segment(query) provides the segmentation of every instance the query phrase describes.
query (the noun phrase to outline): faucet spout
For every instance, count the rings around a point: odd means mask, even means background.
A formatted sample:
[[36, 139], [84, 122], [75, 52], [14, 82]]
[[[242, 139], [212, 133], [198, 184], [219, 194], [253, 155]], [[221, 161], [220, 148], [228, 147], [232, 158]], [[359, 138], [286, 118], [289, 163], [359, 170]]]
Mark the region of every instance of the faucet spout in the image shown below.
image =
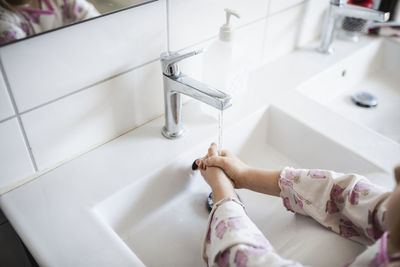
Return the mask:
[[173, 78], [169, 79], [170, 87], [174, 91], [184, 94], [209, 105], [219, 110], [223, 110], [231, 106], [231, 96], [223, 92], [213, 88], [190, 77], [182, 73], [178, 78], [174, 79]]
[[188, 57], [198, 54], [200, 52], [191, 52], [182, 55], [177, 53], [165, 53], [161, 54], [161, 60], [163, 72], [164, 93], [165, 111], [165, 125], [162, 130], [162, 134], [169, 139], [173, 139], [182, 136], [184, 129], [181, 120], [181, 109], [182, 105], [181, 100], [181, 95], [184, 94], [209, 105], [219, 110], [225, 110], [231, 106], [231, 96], [223, 92], [209, 86], [186, 75], [181, 72], [177, 63], [181, 60]]
[[384, 22], [388, 20], [390, 16], [390, 12], [385, 12], [377, 11], [372, 9], [354, 5], [349, 4], [345, 4], [341, 7], [335, 7], [338, 9], [337, 14], [338, 15], [352, 17], [361, 19], [370, 20], [381, 22]]

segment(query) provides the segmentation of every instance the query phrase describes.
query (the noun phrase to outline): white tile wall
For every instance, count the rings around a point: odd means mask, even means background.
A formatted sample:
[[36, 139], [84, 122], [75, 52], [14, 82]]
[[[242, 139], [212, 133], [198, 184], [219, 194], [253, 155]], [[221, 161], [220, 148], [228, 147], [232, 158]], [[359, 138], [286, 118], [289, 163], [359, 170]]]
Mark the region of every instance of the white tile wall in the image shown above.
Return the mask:
[[[279, 12], [283, 11], [301, 3], [305, 2], [307, 0], [270, 0], [270, 4], [269, 15], [272, 15]], [[323, 0], [319, 0], [320, 2], [324, 2], [328, 3], [328, 1]]]
[[[240, 58], [245, 63], [252, 67], [260, 65], [262, 61], [263, 46], [263, 42], [266, 26], [266, 19], [262, 19], [250, 24], [236, 29], [235, 34], [235, 49], [236, 59]], [[186, 74], [198, 80], [202, 80], [202, 54], [186, 59], [180, 63], [181, 70]], [[207, 49], [217, 38], [212, 39], [201, 43], [181, 51], [182, 54], [194, 50], [204, 49], [206, 53]], [[218, 72], [220, 70], [216, 69], [214, 71]]]
[[243, 61], [252, 66], [256, 66], [261, 64], [264, 46], [263, 47], [266, 30], [267, 28], [266, 19], [262, 19], [255, 22], [249, 25], [243, 27], [237, 30], [235, 36], [236, 40], [235, 44], [236, 48], [237, 57], [242, 59]]
[[12, 105], [3, 77], [2, 73], [0, 71], [0, 121], [4, 119], [14, 115], [15, 114], [13, 109]]
[[324, 20], [329, 3], [328, 1], [314, 0], [310, 0], [304, 3], [303, 13], [301, 19], [301, 23], [299, 27], [299, 36], [297, 46], [302, 46], [310, 42], [319, 38], [321, 34]]
[[99, 19], [65, 28], [61, 31], [56, 31], [5, 47], [0, 51], [7, 75], [19, 109], [21, 112], [95, 83], [111, 76], [159, 57], [160, 53], [166, 49], [166, 7], [165, 0], [161, 0], [153, 3], [106, 16]]
[[0, 124], [0, 192], [22, 180], [26, 177], [33, 174], [34, 172], [29, 155], [27, 150], [16, 118], [8, 120]]
[[241, 15], [241, 19], [232, 18], [232, 22], [235, 27], [247, 24], [256, 20], [267, 16], [267, 13], [269, 0], [252, 0], [250, 5], [248, 1], [238, 0], [221, 0], [217, 1], [213, 0], [170, 0], [169, 12], [170, 16], [169, 20], [170, 24], [169, 32], [170, 42], [170, 50], [179, 50], [195, 44], [217, 35], [219, 31], [219, 27], [225, 23], [225, 15], [224, 8], [230, 8], [235, 10]]
[[[232, 19], [236, 27], [237, 47], [240, 55], [251, 64], [256, 65], [267, 62], [292, 51], [299, 44], [305, 43], [317, 36], [321, 17], [327, 4], [320, 0], [254, 0], [250, 2], [242, 0], [160, 0], [151, 4], [121, 12], [0, 48], [0, 54], [19, 112], [33, 156], [40, 170], [53, 167], [59, 163], [81, 153], [153, 118], [162, 114], [164, 110], [161, 68], [158, 60], [159, 54], [167, 49], [187, 51], [206, 46], [217, 36], [219, 27], [225, 20], [223, 8], [228, 7], [237, 10], [243, 17], [239, 20]], [[0, 122], [0, 187], [15, 183], [35, 173], [16, 118]], [[201, 55], [181, 62], [182, 71], [201, 80]], [[14, 115], [8, 94], [0, 78], [0, 120]]]
[[162, 88], [162, 79], [159, 63], [156, 62], [134, 71], [132, 71], [46, 106], [40, 108], [26, 114], [22, 115], [22, 120], [36, 160], [39, 170], [43, 170], [88, 150], [92, 147], [115, 137], [131, 128], [163, 113], [163, 100], [161, 92]]
[[306, 3], [299, 5], [295, 5], [293, 8], [287, 9], [268, 18], [267, 21], [267, 28], [266, 37], [264, 43], [264, 62], [272, 61], [296, 49], [300, 42], [301, 32], [301, 27], [302, 23], [305, 18], [307, 7]]

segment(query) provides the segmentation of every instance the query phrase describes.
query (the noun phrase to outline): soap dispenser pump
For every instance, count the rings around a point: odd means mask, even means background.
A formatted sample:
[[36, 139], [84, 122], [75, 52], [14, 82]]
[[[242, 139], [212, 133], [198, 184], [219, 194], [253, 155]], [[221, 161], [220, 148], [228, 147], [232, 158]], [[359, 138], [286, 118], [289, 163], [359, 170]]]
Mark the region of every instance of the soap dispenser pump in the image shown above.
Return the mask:
[[[247, 84], [248, 72], [246, 65], [238, 58], [237, 48], [235, 44], [235, 33], [232, 24], [232, 16], [233, 16], [239, 19], [240, 15], [234, 10], [225, 8], [226, 22], [219, 29], [219, 34], [217, 39], [208, 46], [203, 57], [203, 79], [204, 83], [208, 84], [232, 96], [233, 105], [231, 109], [234, 110], [238, 109], [237, 100]], [[218, 117], [215, 111], [211, 110], [206, 106], [202, 104], [202, 111], [214, 117]], [[228, 113], [232, 113], [232, 111], [228, 111]]]
[[239, 19], [240, 19], [240, 15], [236, 12], [231, 9], [226, 8], [226, 9], [223, 10], [226, 12], [226, 23], [221, 26], [220, 29], [219, 34], [219, 38], [222, 42], [223, 41], [229, 42], [233, 40], [234, 36], [234, 32], [230, 23], [231, 17], [232, 15]]

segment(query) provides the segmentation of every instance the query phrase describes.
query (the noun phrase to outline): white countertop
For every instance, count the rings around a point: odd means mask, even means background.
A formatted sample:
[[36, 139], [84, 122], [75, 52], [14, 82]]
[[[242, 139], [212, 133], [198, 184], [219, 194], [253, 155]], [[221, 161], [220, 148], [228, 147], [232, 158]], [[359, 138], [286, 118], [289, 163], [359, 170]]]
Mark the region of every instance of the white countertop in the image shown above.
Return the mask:
[[[183, 121], [187, 131], [185, 137], [174, 141], [165, 139], [160, 132], [164, 122], [164, 117], [159, 118], [75, 159], [0, 197], [0, 206], [39, 264], [45, 266], [128, 266], [143, 265], [140, 261], [117, 235], [106, 227], [93, 210], [96, 205], [131, 184], [137, 179], [162, 168], [189, 149], [206, 150], [211, 140], [215, 140], [216, 130], [214, 122], [192, 111], [194, 107], [189, 103], [183, 110]], [[343, 43], [343, 49], [338, 49], [339, 45], [335, 44], [337, 50], [334, 56], [321, 55], [310, 49], [301, 50], [260, 68], [252, 73], [249, 87], [250, 91], [245, 98], [242, 115], [244, 117], [274, 102], [286, 109], [297, 109], [296, 105], [308, 102], [305, 98], [300, 103], [297, 98], [303, 98], [294, 89], [303, 81], [335, 63], [353, 51], [367, 45], [369, 41], [367, 40], [355, 45]], [[390, 143], [383, 142], [380, 147], [385, 153], [384, 157], [371, 157], [362, 142], [333, 131], [329, 134], [336, 136], [339, 141], [352, 147], [362, 156], [388, 172], [396, 162], [391, 158], [399, 155], [399, 149], [390, 147]], [[310, 108], [298, 113], [298, 120], [303, 120], [308, 117], [313, 120], [319, 120]], [[320, 123], [321, 130], [327, 132], [327, 125]], [[361, 131], [361, 127], [349, 125], [355, 131]], [[373, 133], [360, 133], [367, 138]], [[285, 107], [285, 103], [292, 103]], [[227, 122], [228, 125], [236, 122]]]

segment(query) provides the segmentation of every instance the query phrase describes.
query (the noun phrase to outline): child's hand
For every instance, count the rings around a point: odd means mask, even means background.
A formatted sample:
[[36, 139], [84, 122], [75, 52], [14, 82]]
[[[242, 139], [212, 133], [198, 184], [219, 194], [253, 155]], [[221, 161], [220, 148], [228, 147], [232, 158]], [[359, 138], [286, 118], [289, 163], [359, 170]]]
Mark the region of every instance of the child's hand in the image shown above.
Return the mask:
[[215, 167], [209, 167], [205, 169], [200, 169], [200, 171], [204, 179], [209, 185], [212, 189], [216, 188], [221, 186], [226, 187], [234, 188], [233, 182], [229, 179], [222, 169]]
[[212, 167], [217, 167], [221, 168], [232, 181], [233, 181], [235, 188], [246, 188], [246, 178], [249, 170], [249, 166], [244, 163], [232, 153], [223, 149], [219, 155], [213, 155], [200, 161], [203, 168]]
[[234, 188], [233, 182], [229, 179], [222, 169], [215, 167], [206, 167], [204, 164], [204, 159], [218, 155], [217, 150], [216, 144], [212, 143], [208, 151], [208, 154], [201, 160], [197, 160], [196, 163], [199, 167], [199, 169], [206, 182], [207, 182], [212, 189], [214, 202], [216, 202], [226, 197], [237, 198]]
[[217, 184], [226, 182], [223, 180], [229, 181], [229, 182], [232, 186], [233, 184], [221, 168], [213, 167], [211, 166], [207, 168], [205, 164], [205, 160], [211, 157], [217, 156], [218, 155], [216, 143], [212, 143], [209, 148], [208, 150], [208, 154], [202, 159], [201, 160], [197, 160], [196, 163], [198, 166], [201, 173], [205, 180], [210, 186], [212, 188]]

